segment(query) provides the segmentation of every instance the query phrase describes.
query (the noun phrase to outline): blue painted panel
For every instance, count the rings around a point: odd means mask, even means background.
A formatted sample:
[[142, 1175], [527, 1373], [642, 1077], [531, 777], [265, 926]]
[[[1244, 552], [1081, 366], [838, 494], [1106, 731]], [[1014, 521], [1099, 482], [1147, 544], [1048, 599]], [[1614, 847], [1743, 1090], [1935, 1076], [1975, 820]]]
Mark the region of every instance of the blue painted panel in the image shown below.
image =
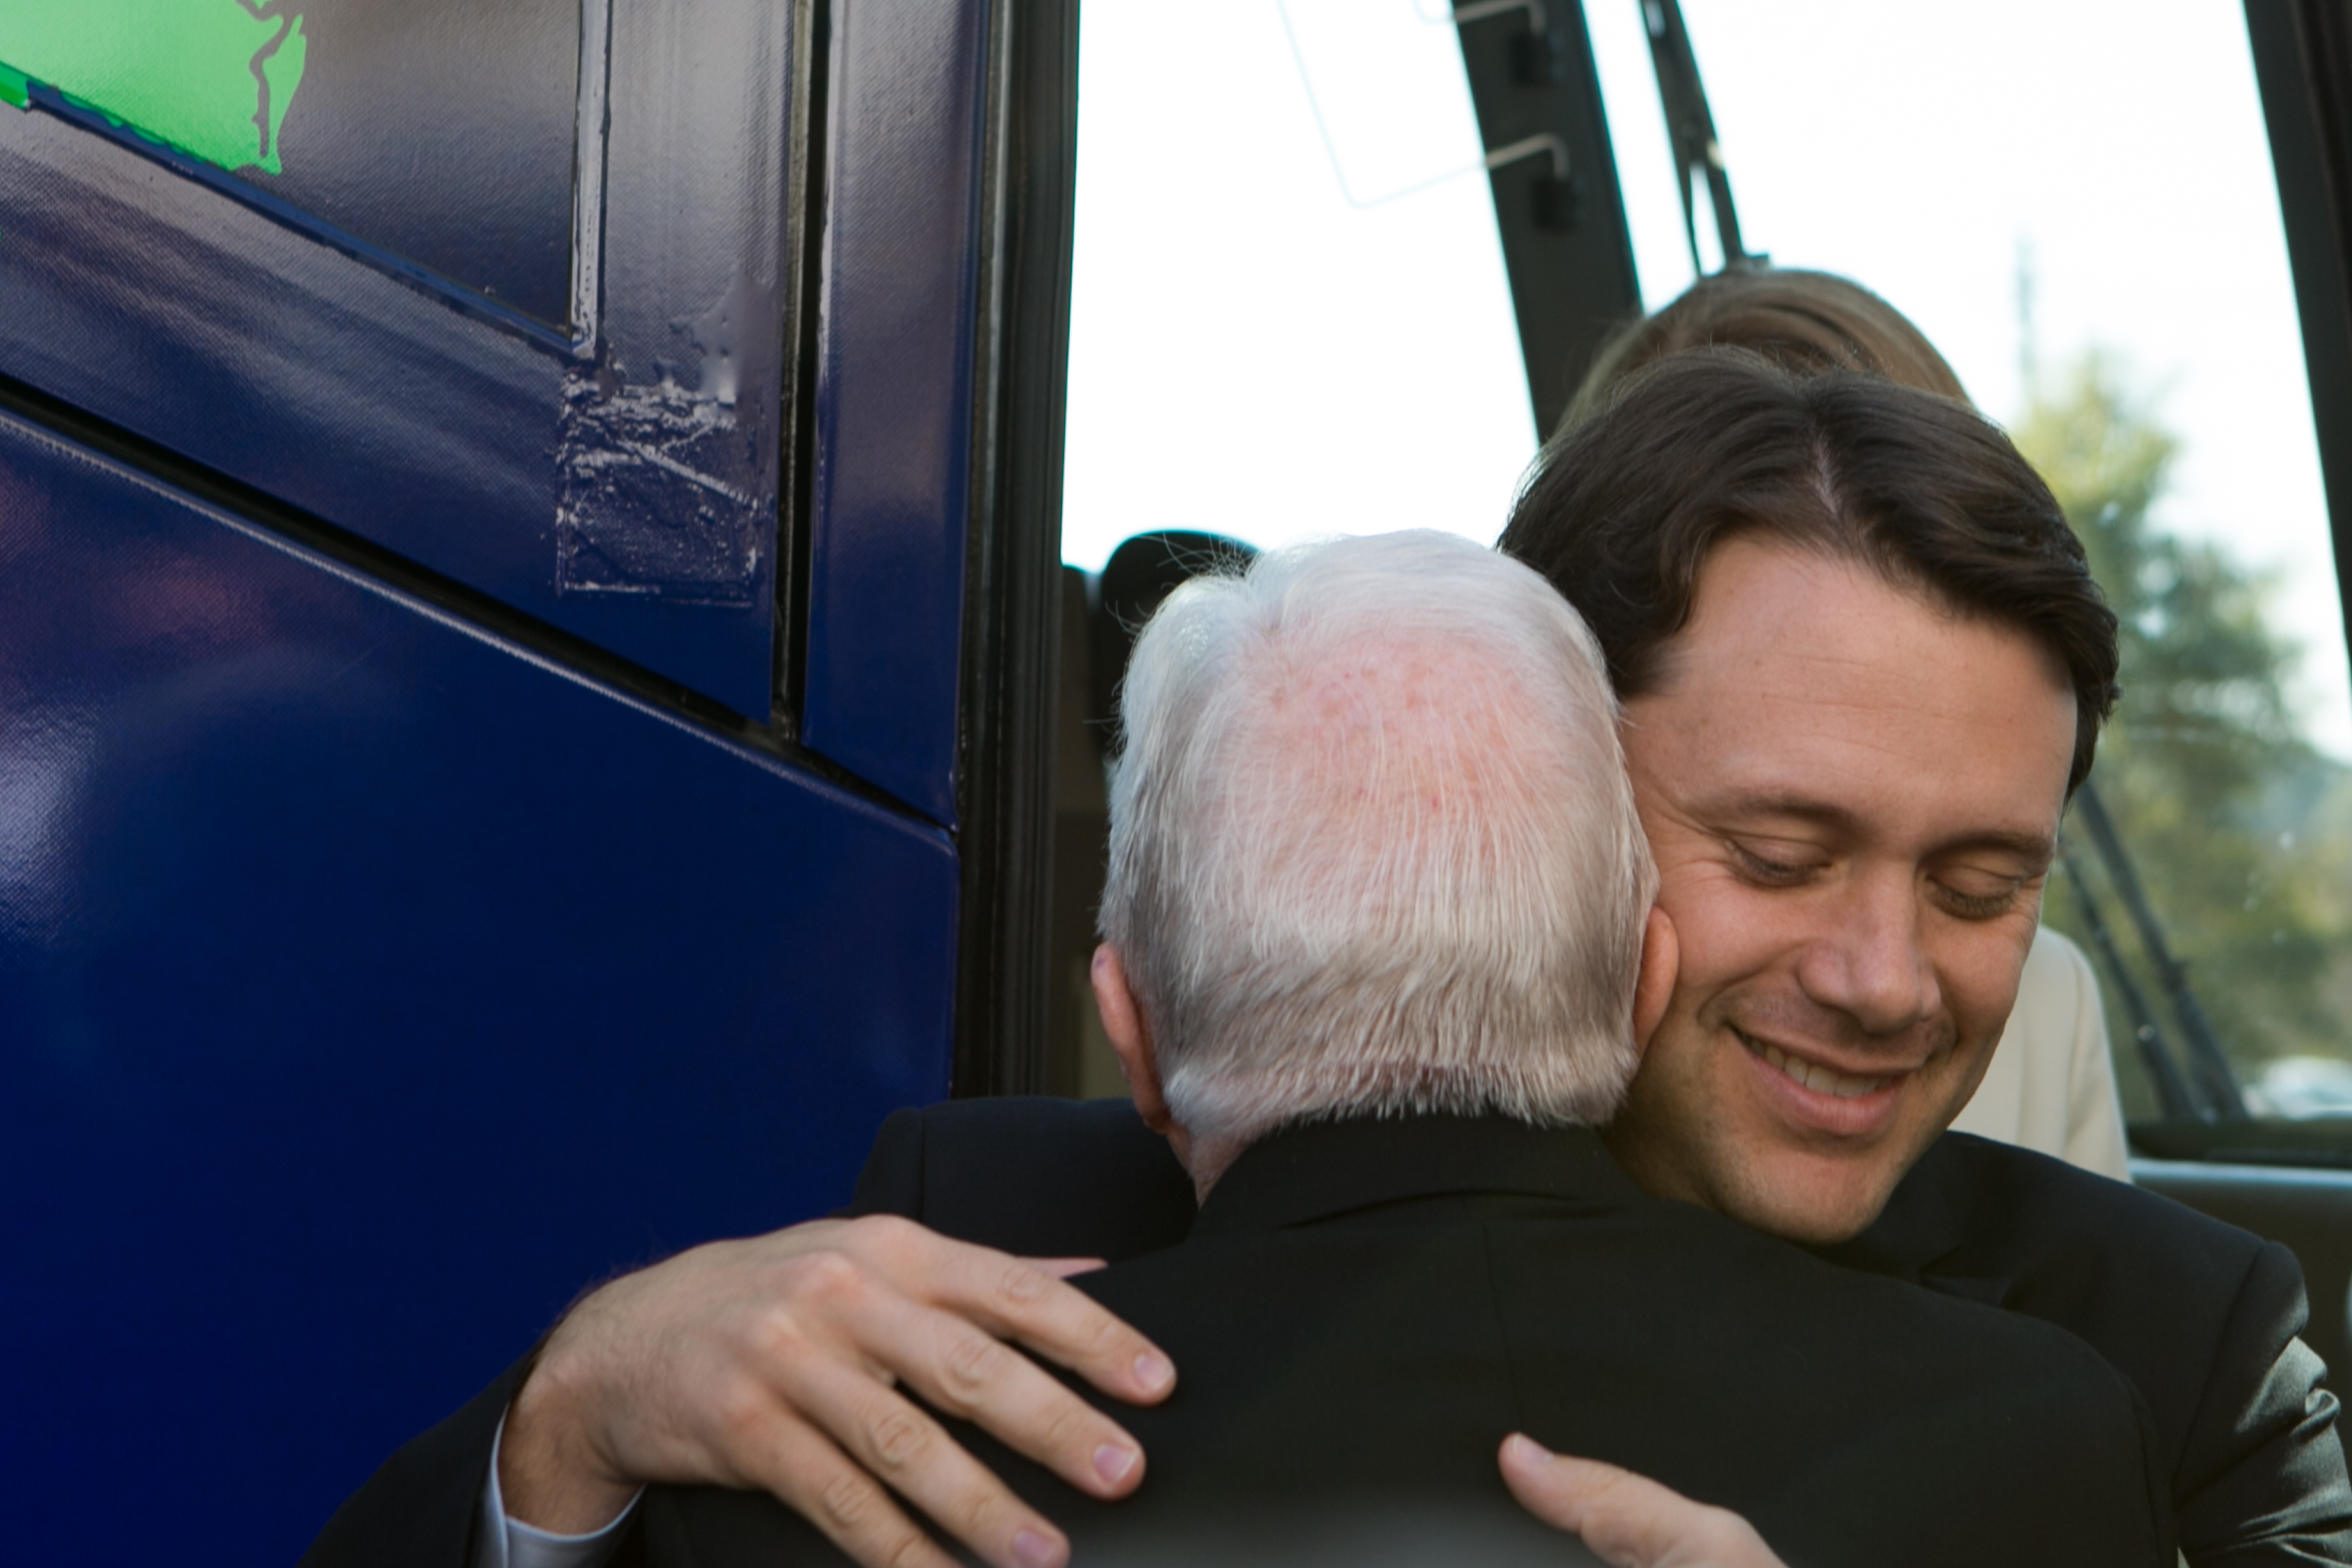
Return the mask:
[[[27, 75], [35, 101], [139, 149], [160, 152], [169, 135], [193, 149], [173, 166], [262, 198], [552, 326], [570, 320], [573, 174], [584, 10], [601, 26], [609, 0], [299, 0], [299, 5], [172, 0], [181, 26], [137, 28], [134, 7], [89, 0], [69, 7], [23, 0], [0, 9], [0, 60]], [[157, 86], [175, 79], [179, 89], [167, 103]], [[189, 50], [191, 38], [210, 38], [214, 50]]]
[[307, 44], [305, 73], [278, 134], [279, 176], [250, 175], [273, 194], [324, 221], [547, 322], [564, 323], [569, 314], [581, 0], [303, 0], [300, 9]]
[[957, 875], [946, 837], [699, 731], [10, 422], [0, 421], [0, 1176], [8, 1241], [0, 1250], [0, 1466], [10, 1477], [9, 1559], [41, 1563], [287, 1563], [376, 1463], [519, 1354], [584, 1281], [685, 1243], [772, 1226], [839, 1203], [880, 1117], [947, 1088]]
[[[667, 0], [662, 6], [621, 6], [611, 26], [608, 142], [587, 160], [605, 179], [593, 263], [602, 282], [598, 335], [583, 358], [482, 315], [108, 138], [50, 113], [0, 110], [0, 374], [19, 378], [763, 721], [770, 716], [789, 258], [784, 240], [792, 9], [756, 0]], [[461, 147], [480, 189], [504, 193], [530, 234], [486, 233], [459, 191], [430, 203], [392, 178], [315, 196], [349, 232], [423, 254], [496, 288], [509, 244], [542, 247], [549, 215], [572, 212], [572, 167], [545, 128], [513, 135], [505, 98], [478, 91], [448, 102], [445, 138]], [[322, 25], [296, 112], [332, 119], [337, 86], [357, 79], [320, 51], [368, 44], [364, 31]], [[553, 76], [577, 80], [578, 37], [546, 63]], [[538, 300], [550, 285], [541, 255], [513, 287]]]
[[969, 496], [986, 7], [978, 0], [860, 0], [834, 13], [824, 291], [820, 321], [817, 455], [803, 735], [810, 745], [944, 822], [954, 821], [958, 683]]

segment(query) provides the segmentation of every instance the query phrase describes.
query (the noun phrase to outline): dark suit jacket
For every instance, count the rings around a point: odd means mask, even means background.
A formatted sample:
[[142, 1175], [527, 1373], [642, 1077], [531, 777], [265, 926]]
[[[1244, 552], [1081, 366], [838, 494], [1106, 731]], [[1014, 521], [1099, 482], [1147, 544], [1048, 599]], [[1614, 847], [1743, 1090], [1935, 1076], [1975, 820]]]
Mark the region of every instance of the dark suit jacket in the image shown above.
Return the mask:
[[[1518, 1544], [1559, 1561], [1566, 1543], [1534, 1528], [1501, 1487], [1494, 1455], [1503, 1435], [1522, 1428], [1556, 1448], [1611, 1459], [1746, 1515], [1792, 1565], [2169, 1565], [2169, 1511], [2145, 1411], [2125, 1379], [2075, 1338], [2035, 1321], [1829, 1264], [1716, 1215], [1642, 1194], [1586, 1130], [1540, 1131], [1499, 1119], [1419, 1118], [1313, 1124], [1280, 1132], [1247, 1151], [1218, 1184], [1181, 1243], [1078, 1281], [1173, 1355], [1181, 1384], [1162, 1406], [1117, 1412], [1150, 1455], [1143, 1489], [1119, 1505], [1088, 1502], [992, 1444], [980, 1456], [1069, 1530], [1079, 1563], [1198, 1561], [1283, 1531], [1309, 1539], [1321, 1525], [1379, 1520], [1391, 1546], [1423, 1510], [1480, 1542], [1435, 1539], [1412, 1562], [1487, 1561]], [[656, 1489], [646, 1502], [645, 1537], [657, 1568], [717, 1568], [837, 1560], [811, 1528], [761, 1497]]]
[[[2053, 1322], [2086, 1341], [2134, 1384], [2149, 1407], [2178, 1520], [2181, 1550], [2194, 1567], [2352, 1562], [2352, 1496], [2324, 1368], [2297, 1338], [2307, 1318], [2300, 1268], [2288, 1251], [2158, 1196], [2032, 1152], [1958, 1133], [1946, 1133], [1903, 1181], [1880, 1220], [1858, 1241], [1825, 1253], [1835, 1261]], [[1181, 1241], [1192, 1219], [1189, 1179], [1126, 1102], [1008, 1099], [951, 1102], [896, 1113], [885, 1125], [856, 1190], [855, 1211], [904, 1214], [950, 1236], [1032, 1256], [1136, 1257]]]
[[[2298, 1268], [2285, 1251], [2154, 1196], [2018, 1150], [1948, 1133], [1906, 1179], [1880, 1223], [1836, 1259], [2057, 1323], [2085, 1340], [2137, 1385], [2154, 1420], [2158, 1457], [2173, 1493], [2182, 1550], [2196, 1567], [2352, 1562], [2352, 1497], [2335, 1426], [2335, 1401], [2295, 1337], [2306, 1318]], [[855, 1211], [900, 1213], [950, 1236], [1028, 1255], [1133, 1258], [1184, 1240], [1194, 1219], [1191, 1184], [1166, 1148], [1125, 1102], [1006, 1099], [952, 1102], [898, 1113], [886, 1123], [858, 1187]], [[340, 1510], [304, 1561], [317, 1568], [467, 1567], [474, 1515], [498, 1422], [525, 1368], [521, 1362], [465, 1408], [403, 1448]]]

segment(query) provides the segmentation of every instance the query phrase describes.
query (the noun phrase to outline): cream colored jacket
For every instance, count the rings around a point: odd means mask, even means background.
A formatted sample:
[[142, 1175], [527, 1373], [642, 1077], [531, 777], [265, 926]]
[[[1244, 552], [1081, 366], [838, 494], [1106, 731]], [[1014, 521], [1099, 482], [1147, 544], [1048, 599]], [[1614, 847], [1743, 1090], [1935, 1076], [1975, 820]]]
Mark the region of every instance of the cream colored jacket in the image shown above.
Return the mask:
[[2045, 1152], [2116, 1179], [2128, 1180], [2126, 1144], [2097, 982], [2087, 958], [2073, 942], [2044, 928], [2038, 931], [2023, 972], [2018, 1000], [1987, 1073], [1976, 1094], [1953, 1124], [1955, 1129]]

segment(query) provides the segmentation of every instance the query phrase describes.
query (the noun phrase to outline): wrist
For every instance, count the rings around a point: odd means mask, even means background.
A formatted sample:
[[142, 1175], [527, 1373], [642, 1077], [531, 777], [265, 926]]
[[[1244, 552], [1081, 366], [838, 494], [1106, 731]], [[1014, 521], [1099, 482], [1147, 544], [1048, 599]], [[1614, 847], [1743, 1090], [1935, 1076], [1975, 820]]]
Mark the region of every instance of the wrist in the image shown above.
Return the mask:
[[640, 1488], [608, 1461], [595, 1439], [593, 1387], [559, 1330], [518, 1393], [509, 1411], [498, 1455], [498, 1480], [505, 1517], [555, 1535], [582, 1535], [604, 1529], [625, 1511]]

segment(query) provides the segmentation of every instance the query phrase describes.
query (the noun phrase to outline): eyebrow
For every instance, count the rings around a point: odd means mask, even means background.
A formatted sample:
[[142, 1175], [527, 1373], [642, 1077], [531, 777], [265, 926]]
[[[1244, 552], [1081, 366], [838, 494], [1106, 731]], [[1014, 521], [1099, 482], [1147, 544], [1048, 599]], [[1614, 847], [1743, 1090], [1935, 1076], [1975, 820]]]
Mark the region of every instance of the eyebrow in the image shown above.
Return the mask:
[[[1714, 814], [1732, 817], [1780, 816], [1812, 823], [1851, 837], [1861, 837], [1862, 821], [1854, 813], [1831, 803], [1794, 793], [1767, 790], [1745, 793], [1729, 797], [1715, 806]], [[1960, 834], [1936, 846], [1937, 855], [1975, 849], [1989, 849], [2013, 853], [2044, 868], [2056, 858], [2056, 842], [2053, 835], [1993, 828]]]

